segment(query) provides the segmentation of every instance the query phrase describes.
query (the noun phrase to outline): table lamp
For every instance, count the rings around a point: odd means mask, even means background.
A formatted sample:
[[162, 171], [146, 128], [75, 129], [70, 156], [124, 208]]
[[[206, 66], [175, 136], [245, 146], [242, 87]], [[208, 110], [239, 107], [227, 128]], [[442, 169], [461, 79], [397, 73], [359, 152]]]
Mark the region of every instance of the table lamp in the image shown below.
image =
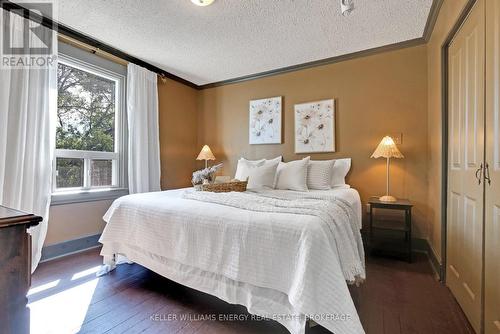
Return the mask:
[[389, 176], [390, 158], [404, 158], [403, 154], [399, 150], [396, 145], [393, 139], [389, 136], [385, 136], [381, 141], [374, 152], [371, 156], [371, 158], [378, 158], [382, 157], [387, 159], [386, 170], [387, 179], [386, 188], [386, 195], [379, 198], [380, 201], [387, 202], [393, 202], [397, 200], [397, 199], [389, 194], [389, 182], [390, 178]]
[[215, 160], [215, 157], [212, 152], [209, 146], [208, 145], [204, 145], [202, 149], [196, 159], [197, 160], [205, 160], [205, 168], [209, 167], [208, 166], [208, 160]]

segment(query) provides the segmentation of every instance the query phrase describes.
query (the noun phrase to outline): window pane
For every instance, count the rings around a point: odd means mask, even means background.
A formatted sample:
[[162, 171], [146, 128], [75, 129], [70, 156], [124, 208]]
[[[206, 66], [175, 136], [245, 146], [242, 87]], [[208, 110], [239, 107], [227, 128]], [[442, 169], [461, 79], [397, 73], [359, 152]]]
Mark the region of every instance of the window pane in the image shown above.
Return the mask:
[[56, 148], [61, 149], [114, 152], [116, 93], [116, 82], [62, 63], [58, 63], [58, 98]]
[[112, 174], [113, 168], [113, 164], [112, 160], [92, 160], [91, 167], [91, 186], [113, 186], [113, 179]]
[[84, 163], [83, 159], [63, 158], [57, 158], [56, 163], [57, 176], [56, 177], [56, 184], [57, 188], [83, 187], [84, 174]]

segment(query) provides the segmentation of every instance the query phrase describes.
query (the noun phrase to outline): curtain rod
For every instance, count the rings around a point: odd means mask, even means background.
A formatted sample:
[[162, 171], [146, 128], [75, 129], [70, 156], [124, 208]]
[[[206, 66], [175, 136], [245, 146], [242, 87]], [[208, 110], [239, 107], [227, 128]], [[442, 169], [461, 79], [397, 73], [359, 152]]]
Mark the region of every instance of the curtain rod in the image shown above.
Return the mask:
[[[99, 56], [110, 60], [116, 63], [126, 66], [129, 62], [121, 58], [97, 48], [72, 38], [64, 35], [58, 32], [58, 40], [66, 44], [71, 45], [75, 47], [83, 50], [90, 53], [95, 54]], [[162, 76], [161, 73], [157, 75]]]
[[20, 10], [24, 18], [31, 20], [57, 32], [62, 35], [105, 52], [125, 61], [136, 64], [156, 73], [161, 77], [170, 79], [199, 90], [199, 86], [191, 82], [159, 68], [151, 64], [117, 49], [75, 30], [65, 25], [37, 13], [33, 12], [17, 3], [14, 3], [8, 0], [0, 0], [0, 7], [7, 11]]

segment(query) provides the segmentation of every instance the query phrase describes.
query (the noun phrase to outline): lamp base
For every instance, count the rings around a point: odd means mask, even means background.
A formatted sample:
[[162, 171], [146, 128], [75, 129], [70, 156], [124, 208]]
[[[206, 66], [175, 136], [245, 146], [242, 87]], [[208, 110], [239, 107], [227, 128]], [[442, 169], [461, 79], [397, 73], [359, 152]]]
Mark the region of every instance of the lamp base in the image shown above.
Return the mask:
[[394, 202], [398, 200], [394, 197], [389, 195], [387, 195], [379, 197], [379, 200], [385, 202]]

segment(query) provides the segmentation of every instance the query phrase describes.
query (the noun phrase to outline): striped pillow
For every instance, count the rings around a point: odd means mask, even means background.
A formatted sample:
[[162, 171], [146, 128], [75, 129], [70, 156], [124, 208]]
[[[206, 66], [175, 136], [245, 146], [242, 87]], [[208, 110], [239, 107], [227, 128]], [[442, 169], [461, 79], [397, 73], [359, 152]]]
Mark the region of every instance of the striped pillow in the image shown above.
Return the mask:
[[333, 171], [333, 167], [335, 163], [335, 160], [316, 161], [310, 160], [308, 166], [307, 181], [307, 185], [309, 189], [327, 190], [331, 189], [332, 175]]

